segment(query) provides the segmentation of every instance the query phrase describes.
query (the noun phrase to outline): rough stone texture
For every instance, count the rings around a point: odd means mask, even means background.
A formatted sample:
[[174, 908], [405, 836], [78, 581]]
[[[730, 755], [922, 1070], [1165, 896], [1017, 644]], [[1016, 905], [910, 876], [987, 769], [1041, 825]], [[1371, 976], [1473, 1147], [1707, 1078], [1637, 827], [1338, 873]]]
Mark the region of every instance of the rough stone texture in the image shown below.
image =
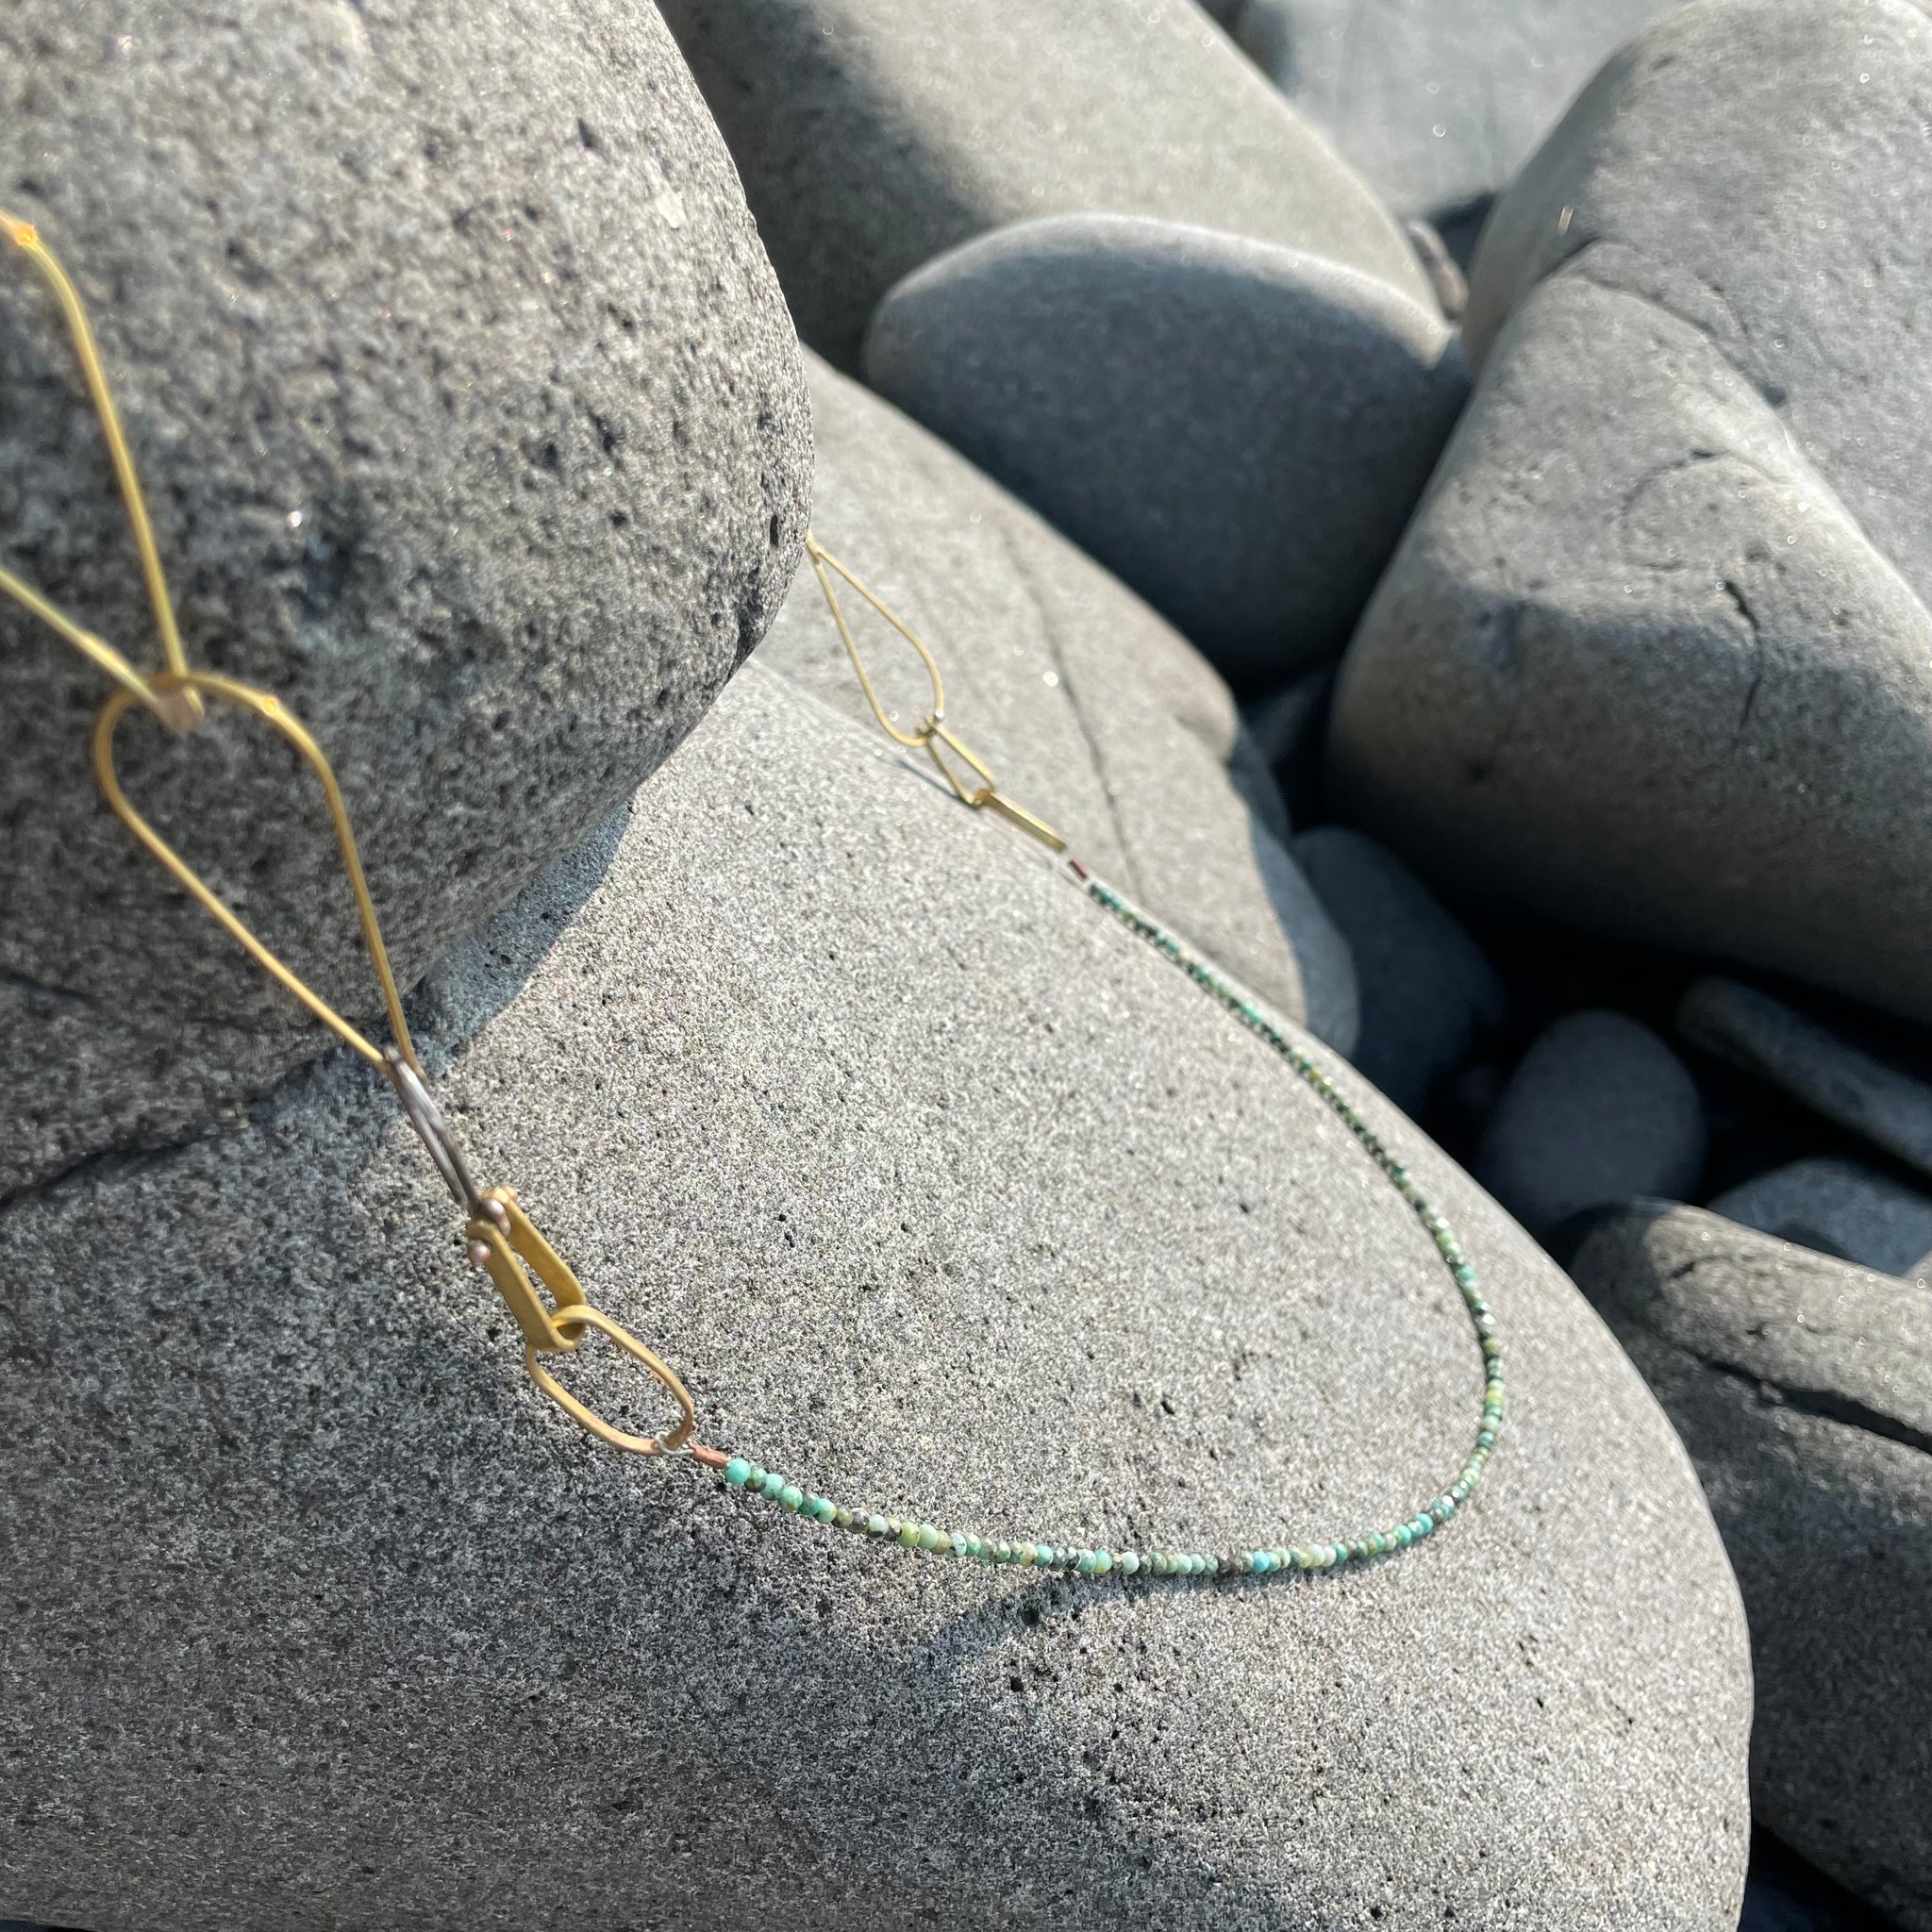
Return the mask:
[[1932, 1926], [1932, 1682], [1924, 1668], [1925, 1605], [1932, 1592], [1932, 1298], [1920, 1288], [1787, 1244], [1693, 1208], [1637, 1203], [1611, 1214], [1584, 1239], [1571, 1268], [1670, 1411], [1696, 1462], [1739, 1576], [1750, 1623], [1757, 1688], [1752, 1751], [1754, 1806], [1771, 1830], [1913, 1932]]
[[1227, 27], [1240, 44], [1393, 207], [1405, 214], [1449, 213], [1507, 188], [1598, 65], [1626, 40], [1672, 7], [1670, 0], [1240, 0]]
[[1472, 937], [1398, 858], [1366, 836], [1344, 827], [1325, 825], [1294, 838], [1291, 851], [1348, 943], [1356, 971], [1362, 1017], [1354, 1065], [1409, 1114], [1418, 1114], [1438, 1082], [1465, 1060], [1480, 1028], [1502, 1025], [1508, 1006], [1502, 983]]
[[[313, 1], [263, 13], [196, 0], [136, 18], [111, 0], [24, 0], [0, 21], [0, 203], [41, 224], [87, 297], [143, 479], [192, 661], [276, 690], [335, 757], [401, 973], [411, 978], [611, 809], [677, 742], [768, 624], [794, 566], [809, 483], [809, 433], [795, 342], [723, 145], [668, 34], [644, 0], [508, 0], [483, 12], [444, 0]], [[106, 681], [9, 602], [0, 623], [0, 1192], [108, 1146], [151, 1143], [252, 1092], [325, 1043], [108, 818], [88, 775], [87, 729]], [[326, 995], [360, 1015], [379, 1010], [318, 800], [298, 791], [293, 755], [230, 713], [194, 743], [170, 744], [142, 720], [125, 725], [123, 766], [135, 800]], [[142, 662], [158, 653], [103, 443], [46, 292], [15, 257], [0, 279], [0, 558]]]
[[1240, 688], [1264, 691], [1341, 653], [1468, 393], [1462, 358], [1439, 315], [1372, 276], [1296, 250], [1175, 223], [1116, 215], [1066, 215], [1019, 225], [968, 242], [922, 267], [884, 296], [865, 339], [865, 379], [1020, 495], [1170, 618]]
[[1710, 1211], [1780, 1240], [1856, 1262], [1881, 1274], [1918, 1276], [1932, 1255], [1932, 1198], [1856, 1162], [1831, 1158], [1814, 1158], [1792, 1162], [1731, 1189], [1708, 1202]]
[[1932, 464], [1920, 426], [1932, 394], [1921, 337], [1932, 234], [1919, 214], [1932, 194], [1932, 19], [1901, 0], [1790, 0], [1774, 8], [1722, 0], [1675, 13], [1607, 67], [1498, 208], [1474, 268], [1466, 340], [1488, 355], [1477, 391], [1342, 666], [1329, 746], [1339, 807], [1424, 872], [1600, 930], [1774, 968], [1922, 1019], [1932, 1017], [1932, 528], [1923, 512]]
[[803, 337], [841, 369], [855, 371], [864, 325], [884, 291], [920, 263], [975, 234], [1037, 215], [1100, 210], [1191, 222], [1310, 251], [1375, 275], [1423, 303], [1430, 289], [1394, 218], [1192, 5], [1095, 0], [1016, 11], [1008, 0], [669, 0], [663, 9], [726, 136]]
[[1648, 1028], [1617, 1012], [1598, 1010], [1568, 1014], [1540, 1034], [1512, 1074], [1484, 1131], [1476, 1170], [1485, 1186], [1532, 1231], [1543, 1234], [1582, 1209], [1641, 1194], [1681, 1198], [1694, 1191], [1703, 1168], [1707, 1136], [1700, 1096], [1689, 1073], [1665, 1042]]
[[1857, 1046], [1820, 1023], [1755, 988], [1717, 976], [1706, 976], [1689, 987], [1677, 1009], [1677, 1029], [1689, 1041], [1766, 1080], [1924, 1173], [1932, 1174], [1932, 1087]]
[[[1306, 1586], [1074, 1585], [892, 1555], [726, 1499], [695, 1469], [644, 1467], [584, 1439], [523, 1382], [507, 1321], [458, 1255], [452, 1206], [375, 1077], [339, 1061], [302, 1075], [252, 1121], [169, 1155], [98, 1166], [6, 1212], [0, 1533], [13, 1557], [0, 1638], [0, 1893], [17, 1912], [108, 1932], [375, 1924], [482, 1932], [555, 1924], [848, 1926], [1419, 1924], [1730, 1928], [1743, 1875], [1749, 1674], [1735, 1590], [1688, 1463], [1637, 1375], [1548, 1258], [1357, 1074], [1335, 1076], [1466, 1232], [1509, 1344], [1512, 1420], [1479, 1501], [1415, 1556]], [[1480, 1382], [1469, 1326], [1431, 1245], [1336, 1120], [1268, 1052], [996, 822], [964, 811], [755, 665], [640, 798], [623, 837], [463, 950], [422, 1000], [445, 1093], [485, 1172], [512, 1179], [599, 1300], [691, 1376], [710, 1435], [832, 1490], [982, 1525], [1202, 1542], [1384, 1514], [1436, 1488], [1462, 1452]]]
[[[814, 527], [823, 541], [929, 643], [942, 667], [948, 723], [992, 769], [1007, 793], [1057, 827], [1091, 864], [1196, 941], [1266, 997], [1346, 1055], [1356, 1047], [1358, 1002], [1347, 946], [1276, 834], [1286, 824], [1265, 770], [1257, 770], [1223, 682], [1153, 611], [958, 456], [879, 399], [813, 358], [809, 366], [818, 455]], [[811, 570], [806, 567], [761, 652], [764, 659], [873, 731], [874, 724]], [[909, 648], [848, 590], [841, 596], [878, 690], [908, 729], [931, 708], [930, 685]]]

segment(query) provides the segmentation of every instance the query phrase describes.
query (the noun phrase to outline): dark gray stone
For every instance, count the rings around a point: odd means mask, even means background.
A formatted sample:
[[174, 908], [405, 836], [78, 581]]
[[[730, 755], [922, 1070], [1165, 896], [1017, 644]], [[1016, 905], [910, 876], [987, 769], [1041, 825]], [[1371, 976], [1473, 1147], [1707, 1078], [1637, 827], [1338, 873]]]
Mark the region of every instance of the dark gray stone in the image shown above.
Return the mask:
[[1814, 1020], [1755, 988], [1709, 975], [1688, 988], [1677, 1012], [1677, 1026], [1684, 1039], [1769, 1082], [1924, 1173], [1932, 1174], [1932, 1087], [1858, 1047]]
[[1304, 823], [1321, 813], [1324, 759], [1328, 713], [1335, 681], [1333, 666], [1310, 671], [1281, 690], [1244, 708], [1243, 718], [1257, 752], [1273, 773], [1291, 824]]
[[1469, 933], [1400, 860], [1374, 841], [1346, 827], [1325, 825], [1294, 838], [1291, 851], [1345, 939], [1355, 964], [1361, 1017], [1354, 1065], [1410, 1115], [1418, 1115], [1438, 1082], [1466, 1059], [1480, 1028], [1499, 1026], [1507, 1016], [1507, 998], [1495, 973]]
[[[931, 643], [942, 669], [949, 724], [992, 768], [1004, 791], [1059, 830], [1084, 857], [1196, 941], [1268, 1000], [1345, 1055], [1356, 1047], [1359, 1009], [1348, 947], [1282, 843], [1280, 801], [1266, 772], [1255, 769], [1227, 688], [1158, 615], [1032, 513], [890, 404], [810, 358], [818, 460], [814, 525], [821, 541]], [[760, 656], [853, 720], [876, 729], [809, 567], [804, 569]], [[850, 591], [842, 597], [878, 689], [908, 727], [931, 708], [930, 686], [911, 651]]]
[[1465, 311], [1469, 295], [1464, 269], [1451, 249], [1441, 231], [1433, 224], [1416, 217], [1405, 222], [1404, 228], [1430, 281], [1437, 304], [1447, 320], [1457, 323]]
[[1172, 620], [1239, 688], [1264, 691], [1339, 654], [1397, 540], [1468, 391], [1460, 354], [1438, 315], [1372, 276], [1296, 250], [1189, 225], [1122, 215], [1068, 215], [1022, 224], [966, 243], [916, 271], [886, 294], [866, 335], [865, 378], [1033, 506]]
[[1775, 969], [1920, 1019], [1932, 1018], [1932, 448], [1918, 429], [1932, 394], [1922, 338], [1932, 231], [1919, 215], [1932, 194], [1932, 25], [1906, 0], [1717, 0], [1673, 14], [1608, 65], [1495, 210], [1473, 275], [1466, 340], [1487, 358], [1475, 395], [1342, 665], [1329, 741], [1337, 811], [1388, 841], [1425, 874], [1601, 931]]
[[1757, 1692], [1751, 1767], [1756, 1814], [1780, 1838], [1911, 1932], [1932, 1925], [1932, 1680], [1924, 1670], [1925, 1606], [1932, 1593], [1932, 1298], [1918, 1287], [1781, 1242], [1694, 1208], [1639, 1203], [1609, 1214], [1581, 1243], [1571, 1269], [1666, 1406], [1696, 1463], [1738, 1574], [1751, 1625]]
[[[1730, 1932], [1743, 1878], [1749, 1676], [1735, 1589], [1693, 1477], [1655, 1403], [1573, 1287], [1490, 1200], [1345, 1065], [1334, 1077], [1465, 1232], [1508, 1345], [1511, 1417], [1484, 1491], [1416, 1554], [1299, 1587], [1074, 1584], [891, 1553], [725, 1497], [701, 1469], [641, 1465], [584, 1438], [525, 1383], [502, 1308], [460, 1257], [452, 1206], [377, 1079], [336, 1061], [214, 1139], [150, 1159], [97, 1166], [0, 1214], [0, 1539], [9, 1555], [0, 1641], [0, 1898], [56, 1924], [522, 1932], [533, 1925], [1214, 1927], [1443, 1923], [1561, 1932], [1636, 1924]], [[970, 812], [756, 664], [641, 794], [626, 827], [438, 970], [422, 999], [438, 1080], [485, 1174], [508, 1178], [597, 1299], [691, 1377], [708, 1435], [836, 1493], [1006, 1532], [1200, 1542], [1375, 1519], [1438, 1489], [1466, 1442], [1480, 1383], [1469, 1324], [1430, 1241], [1338, 1122], [1268, 1051], [999, 823]], [[606, 1401], [627, 1386], [586, 1361], [577, 1387]]]
[[[111, 0], [24, 0], [0, 22], [0, 202], [42, 225], [86, 295], [147, 491], [192, 660], [277, 691], [336, 760], [399, 970], [408, 981], [613, 808], [678, 741], [769, 623], [794, 569], [809, 489], [809, 431], [796, 343], [722, 143], [667, 32], [643, 0], [311, 3], [260, 13], [193, 0], [138, 20]], [[0, 1192], [106, 1148], [153, 1144], [253, 1095], [327, 1042], [160, 874], [105, 810], [88, 774], [87, 734], [106, 681], [8, 601], [0, 615]], [[122, 732], [132, 796], [323, 994], [359, 1016], [380, 1011], [318, 799], [299, 790], [291, 756], [229, 713], [187, 743], [135, 719]], [[103, 445], [46, 294], [16, 257], [0, 281], [0, 558], [142, 662], [159, 656]]]
[[1919, 1276], [1932, 1254], [1932, 1198], [1856, 1162], [1831, 1158], [1813, 1158], [1793, 1162], [1734, 1187], [1708, 1202], [1709, 1211], [1762, 1232], [1889, 1274]]
[[1507, 187], [1578, 91], [1622, 42], [1677, 4], [1668, 0], [1240, 0], [1227, 31], [1400, 213], [1424, 215], [1457, 208]]
[[855, 371], [866, 320], [887, 289], [919, 264], [976, 234], [1033, 216], [1100, 210], [1192, 222], [1316, 253], [1381, 278], [1419, 302], [1430, 288], [1397, 225], [1371, 192], [1193, 6], [1104, 0], [1015, 10], [1009, 0], [668, 0], [663, 9], [724, 132], [804, 339], [843, 370]]
[[1513, 1074], [1485, 1128], [1476, 1171], [1484, 1185], [1533, 1232], [1545, 1233], [1580, 1210], [1639, 1194], [1683, 1198], [1695, 1191], [1705, 1159], [1707, 1133], [1701, 1099], [1689, 1072], [1665, 1042], [1647, 1027], [1615, 1011], [1583, 1011], [1559, 1019], [1538, 1037]]

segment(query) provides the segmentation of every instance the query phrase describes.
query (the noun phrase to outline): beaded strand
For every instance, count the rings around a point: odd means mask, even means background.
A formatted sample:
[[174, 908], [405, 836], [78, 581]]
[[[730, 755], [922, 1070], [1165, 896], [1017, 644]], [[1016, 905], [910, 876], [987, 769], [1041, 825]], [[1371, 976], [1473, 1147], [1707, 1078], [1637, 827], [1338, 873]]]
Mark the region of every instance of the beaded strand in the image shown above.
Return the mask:
[[1212, 1555], [1184, 1550], [1136, 1551], [990, 1539], [961, 1529], [944, 1530], [926, 1521], [848, 1507], [739, 1454], [723, 1460], [722, 1476], [729, 1489], [810, 1521], [908, 1551], [1093, 1577], [1264, 1575], [1325, 1571], [1398, 1552], [1424, 1540], [1455, 1516], [1480, 1482], [1501, 1430], [1505, 1405], [1501, 1350], [1491, 1309], [1452, 1227], [1321, 1066], [1286, 1037], [1256, 1002], [1159, 924], [1071, 857], [1063, 865], [1086, 894], [1182, 971], [1277, 1054], [1342, 1122], [1426, 1229], [1460, 1294], [1477, 1337], [1485, 1365], [1484, 1403], [1474, 1444], [1455, 1481], [1406, 1521], [1343, 1541], [1265, 1547]]

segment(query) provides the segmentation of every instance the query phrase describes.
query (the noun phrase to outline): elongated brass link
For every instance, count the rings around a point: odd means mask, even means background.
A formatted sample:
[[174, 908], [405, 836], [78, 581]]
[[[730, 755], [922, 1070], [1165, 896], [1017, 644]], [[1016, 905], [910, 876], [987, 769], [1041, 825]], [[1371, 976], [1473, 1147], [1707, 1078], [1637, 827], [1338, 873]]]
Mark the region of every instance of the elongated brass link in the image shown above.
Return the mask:
[[[112, 692], [98, 711], [92, 740], [93, 771], [108, 804], [158, 864], [228, 932], [264, 972], [364, 1059], [384, 1070], [385, 1054], [286, 965], [246, 925], [129, 802], [119, 781], [113, 755], [116, 728], [136, 699], [125, 690]], [[410, 1067], [420, 1071], [376, 911], [365, 879], [347, 810], [331, 766], [313, 738], [274, 695], [212, 673], [155, 673], [149, 682], [162, 693], [181, 688], [236, 706], [265, 721], [297, 749], [319, 781], [358, 910], [364, 941], [380, 987], [392, 1037]]]
[[[902, 747], [924, 750], [960, 802], [975, 809], [991, 809], [1058, 854], [1067, 851], [1066, 841], [1053, 827], [1003, 794], [989, 766], [946, 727], [943, 682], [938, 662], [927, 644], [859, 578], [807, 532], [806, 550], [861, 690], [879, 725]], [[830, 576], [835, 572], [912, 646], [926, 670], [933, 691], [933, 708], [916, 731], [908, 734], [896, 725], [874, 688]], [[970, 786], [945, 753], [949, 752], [982, 781]]]
[[[0, 230], [19, 247], [53, 293], [61, 311], [90, 396], [104, 435], [135, 543], [166, 667], [180, 675], [189, 669], [142, 491], [84, 305], [59, 260], [42, 241], [34, 225], [0, 209]], [[124, 658], [70, 622], [8, 574], [0, 574], [1, 586], [125, 685], [135, 675]], [[184, 688], [172, 707], [156, 702], [154, 695], [142, 699], [175, 730], [190, 728], [202, 715], [198, 694]]]
[[[903, 746], [912, 750], [925, 746], [944, 717], [944, 693], [941, 674], [930, 648], [845, 566], [820, 545], [808, 530], [805, 538], [806, 549], [861, 689], [881, 728]], [[836, 572], [910, 644], [921, 659], [929, 677], [933, 694], [932, 712], [919, 730], [908, 734], [898, 728], [874, 689], [828, 573]]]

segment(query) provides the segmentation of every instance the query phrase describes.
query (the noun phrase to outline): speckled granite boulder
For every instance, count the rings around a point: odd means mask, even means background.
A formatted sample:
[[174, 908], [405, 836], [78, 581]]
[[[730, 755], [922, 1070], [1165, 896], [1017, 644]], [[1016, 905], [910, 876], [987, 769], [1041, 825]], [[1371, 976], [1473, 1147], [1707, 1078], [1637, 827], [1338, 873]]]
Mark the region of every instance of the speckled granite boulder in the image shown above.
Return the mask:
[[1932, 1597], [1932, 1296], [1922, 1287], [1798, 1248], [1694, 1208], [1639, 1203], [1606, 1216], [1580, 1243], [1571, 1268], [1669, 1410], [1696, 1462], [1736, 1570], [1749, 1617], [1757, 1690], [1752, 1753], [1754, 1804], [1764, 1824], [1911, 1932], [1932, 1926], [1932, 1682], [1924, 1667], [1926, 1604]]
[[[992, 767], [1006, 791], [1058, 829], [1077, 850], [1276, 1005], [1346, 1055], [1356, 1048], [1359, 1008], [1349, 949], [1276, 833], [1285, 825], [1269, 774], [1249, 757], [1237, 711], [1222, 680], [1159, 617], [1037, 517], [902, 413], [813, 358], [809, 365], [818, 460], [813, 526], [822, 541], [931, 643], [942, 667], [950, 724]], [[839, 709], [871, 726], [871, 716], [810, 568], [805, 568], [759, 655]], [[910, 650], [849, 591], [842, 597], [877, 685], [908, 726], [930, 708], [930, 687]]]
[[1919, 431], [1932, 391], [1922, 338], [1932, 232], [1920, 214], [1932, 193], [1932, 20], [1907, 0], [1713, 0], [1669, 16], [1607, 66], [1498, 207], [1473, 272], [1465, 339], [1484, 360], [1477, 391], [1341, 666], [1328, 749], [1337, 807], [1436, 877], [1610, 933], [1773, 968], [1922, 1020], [1932, 1018], [1932, 446]]
[[1302, 251], [1176, 222], [1091, 213], [1022, 223], [969, 242], [925, 264], [887, 291], [866, 333], [865, 380], [966, 454], [1148, 599], [1243, 691], [1267, 691], [1341, 654], [1468, 394], [1463, 358], [1438, 312], [1371, 275]]
[[1193, 6], [1104, 0], [1016, 8], [1009, 0], [667, 0], [663, 9], [724, 132], [804, 338], [842, 369], [854, 370], [866, 320], [884, 291], [920, 263], [972, 236], [1030, 216], [1091, 211], [1141, 214], [1206, 225], [1307, 250], [1378, 276], [1420, 302], [1431, 301], [1430, 285], [1395, 221], [1347, 166]]
[[[410, 978], [612, 809], [679, 740], [768, 624], [794, 568], [809, 484], [809, 432], [794, 339], [723, 145], [664, 26], [645, 0], [513, 0], [481, 10], [446, 0], [374, 0], [254, 11], [196, 0], [139, 17], [109, 0], [24, 0], [0, 19], [0, 204], [40, 223], [89, 298], [197, 663], [276, 689], [337, 760], [401, 971]], [[0, 1191], [106, 1148], [154, 1143], [253, 1093], [324, 1043], [160, 876], [101, 807], [87, 770], [88, 720], [105, 681], [8, 602], [0, 629]], [[291, 757], [228, 716], [194, 744], [168, 744], [139, 720], [123, 729], [130, 791], [301, 970], [356, 1013], [378, 1010], [317, 801], [294, 791]], [[16, 257], [0, 275], [0, 558], [143, 662], [158, 654], [102, 443], [43, 291]]]
[[[1457, 1924], [1548, 1931], [1642, 1924], [1729, 1932], [1743, 1875], [1748, 1676], [1735, 1588], [1688, 1464], [1652, 1399], [1570, 1284], [1468, 1180], [1345, 1067], [1335, 1077], [1465, 1229], [1509, 1343], [1512, 1421], [1479, 1500], [1413, 1556], [1305, 1584], [1067, 1583], [899, 1555], [724, 1497], [701, 1470], [641, 1466], [584, 1439], [524, 1382], [503, 1313], [459, 1256], [450, 1203], [378, 1082], [339, 1060], [300, 1077], [254, 1119], [182, 1151], [89, 1171], [3, 1213], [0, 1536], [10, 1555], [0, 1649], [0, 1895], [12, 1909], [101, 1932], [363, 1925], [502, 1932], [550, 1924], [838, 1927]], [[967, 812], [756, 665], [641, 795], [623, 837], [477, 940], [425, 990], [424, 1028], [479, 1164], [514, 1183], [601, 1301], [690, 1374], [710, 1435], [828, 1489], [982, 1525], [1222, 1544], [1268, 1525], [1352, 1523], [1430, 1492], [1460, 1456], [1480, 1385], [1468, 1323], [1428, 1241], [1334, 1118], [1257, 1042], [997, 823]]]

